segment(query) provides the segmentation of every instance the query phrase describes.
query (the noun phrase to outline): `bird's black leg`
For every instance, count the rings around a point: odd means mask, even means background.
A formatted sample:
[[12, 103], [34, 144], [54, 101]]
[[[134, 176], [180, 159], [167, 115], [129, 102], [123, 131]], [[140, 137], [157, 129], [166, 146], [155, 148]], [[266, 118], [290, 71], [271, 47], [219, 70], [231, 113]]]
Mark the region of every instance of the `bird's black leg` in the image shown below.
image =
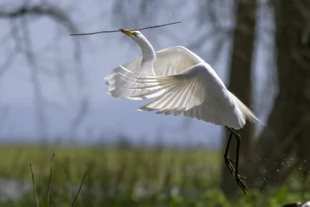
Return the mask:
[[233, 176], [234, 176], [235, 170], [232, 164], [232, 162], [235, 163], [228, 155], [229, 148], [231, 140], [233, 133], [230, 133], [230, 134], [227, 144], [224, 156], [224, 160], [226, 165], [230, 171]]
[[246, 190], [249, 189], [245, 186], [246, 185], [242, 183], [241, 179], [244, 179], [244, 177], [243, 177], [238, 174], [239, 168], [238, 166], [239, 162], [239, 153], [240, 149], [239, 151], [241, 140], [241, 138], [239, 134], [236, 133], [234, 134], [237, 140], [237, 144], [236, 157], [236, 165], [235, 178], [239, 186], [240, 186], [246, 196]]
[[[244, 177], [239, 175], [239, 155], [241, 139], [241, 136], [232, 129], [227, 127], [227, 128], [230, 132], [231, 133], [229, 138], [228, 143], [228, 145], [233, 134], [235, 136], [237, 141], [236, 156], [235, 168], [236, 169], [232, 168], [234, 172], [233, 175], [234, 175], [237, 182], [237, 183], [243, 191], [246, 196], [246, 191], [248, 188], [242, 183], [241, 179], [247, 179]], [[227, 155], [228, 151], [227, 147], [225, 153], [225, 158], [229, 160], [229, 162], [231, 166], [231, 162], [235, 162], [234, 161], [230, 159]], [[230, 166], [229, 168], [231, 170]], [[226, 159], [225, 162], [226, 164]]]

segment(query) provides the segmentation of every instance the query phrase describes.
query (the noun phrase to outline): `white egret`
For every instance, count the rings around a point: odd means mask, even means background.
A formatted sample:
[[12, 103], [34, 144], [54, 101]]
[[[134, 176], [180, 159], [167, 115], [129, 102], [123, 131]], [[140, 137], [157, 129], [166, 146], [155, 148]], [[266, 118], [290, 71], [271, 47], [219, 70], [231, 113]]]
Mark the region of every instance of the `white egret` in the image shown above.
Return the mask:
[[[177, 46], [168, 48], [155, 52], [152, 46], [146, 38], [141, 32], [123, 29], [119, 30], [131, 38], [140, 46], [142, 52], [142, 56], [117, 67], [110, 73], [105, 78], [109, 87], [108, 91], [113, 97], [117, 97], [138, 100], [153, 98], [155, 99], [138, 109], [141, 111], [154, 111], [158, 114], [183, 115], [226, 127], [230, 133], [224, 157], [225, 162], [231, 173], [235, 177], [236, 181], [246, 195], [247, 188], [241, 181], [245, 177], [238, 175], [239, 149], [241, 140], [239, 135], [234, 131], [240, 129], [245, 125], [247, 120], [254, 123], [258, 121], [257, 117], [234, 95], [228, 90], [213, 68], [197, 55], [185, 47]], [[236, 162], [229, 158], [228, 154], [230, 142], [234, 134], [237, 143]]]

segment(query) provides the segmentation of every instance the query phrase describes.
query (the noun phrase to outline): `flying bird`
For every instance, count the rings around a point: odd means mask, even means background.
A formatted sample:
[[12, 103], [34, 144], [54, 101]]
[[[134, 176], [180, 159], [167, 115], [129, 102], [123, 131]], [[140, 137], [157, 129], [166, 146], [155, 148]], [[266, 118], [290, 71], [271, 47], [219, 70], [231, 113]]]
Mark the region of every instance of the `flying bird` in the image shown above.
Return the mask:
[[[213, 68], [201, 58], [193, 52], [186, 48], [181, 46], [175, 46], [160, 50], [156, 52], [148, 40], [141, 32], [123, 29], [119, 30], [127, 35], [139, 45], [142, 51], [142, 56], [119, 66], [113, 70], [105, 77], [108, 87], [108, 93], [115, 97], [124, 98], [133, 100], [154, 99], [137, 110], [143, 111], [156, 111], [157, 114], [176, 115], [184, 114], [185, 116], [194, 118], [226, 127], [230, 133], [226, 148], [224, 157], [225, 163], [244, 193], [246, 194], [247, 186], [241, 181], [247, 178], [239, 175], [239, 150], [241, 139], [240, 135], [235, 131], [241, 129], [245, 125], [247, 120], [253, 123], [258, 122], [258, 119], [249, 108], [242, 103], [237, 97], [228, 90]], [[237, 143], [236, 160], [231, 159], [228, 154], [230, 143], [233, 136], [236, 138]]]

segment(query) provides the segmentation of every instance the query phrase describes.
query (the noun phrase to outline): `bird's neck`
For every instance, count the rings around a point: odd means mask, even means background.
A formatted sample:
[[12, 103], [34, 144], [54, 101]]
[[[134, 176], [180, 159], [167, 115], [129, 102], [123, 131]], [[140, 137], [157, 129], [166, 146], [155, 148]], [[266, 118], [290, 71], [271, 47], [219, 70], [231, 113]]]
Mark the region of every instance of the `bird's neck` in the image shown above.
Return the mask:
[[152, 46], [148, 41], [146, 38], [143, 38], [139, 40], [138, 44], [139, 44], [142, 51], [142, 56], [143, 56], [141, 64], [141, 69], [142, 71], [150, 74], [155, 75], [153, 68], [153, 65], [156, 58], [156, 55], [154, 50]]

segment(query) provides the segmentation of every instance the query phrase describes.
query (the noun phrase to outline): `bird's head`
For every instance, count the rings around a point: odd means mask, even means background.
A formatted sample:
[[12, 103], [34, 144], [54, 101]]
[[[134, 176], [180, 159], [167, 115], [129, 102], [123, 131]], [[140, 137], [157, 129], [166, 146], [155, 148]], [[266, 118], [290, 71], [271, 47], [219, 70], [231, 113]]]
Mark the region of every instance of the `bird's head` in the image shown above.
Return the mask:
[[143, 60], [141, 61], [146, 62], [148, 59], [148, 62], [153, 64], [153, 61], [154, 63], [156, 57], [155, 52], [152, 46], [147, 39], [140, 31], [136, 30], [119, 29], [119, 31], [127, 35], [139, 45], [142, 51], [143, 55]]
[[125, 34], [130, 37], [134, 40], [136, 41], [143, 38], [144, 37], [141, 32], [137, 31], [130, 30], [124, 29], [120, 29], [119, 31]]

